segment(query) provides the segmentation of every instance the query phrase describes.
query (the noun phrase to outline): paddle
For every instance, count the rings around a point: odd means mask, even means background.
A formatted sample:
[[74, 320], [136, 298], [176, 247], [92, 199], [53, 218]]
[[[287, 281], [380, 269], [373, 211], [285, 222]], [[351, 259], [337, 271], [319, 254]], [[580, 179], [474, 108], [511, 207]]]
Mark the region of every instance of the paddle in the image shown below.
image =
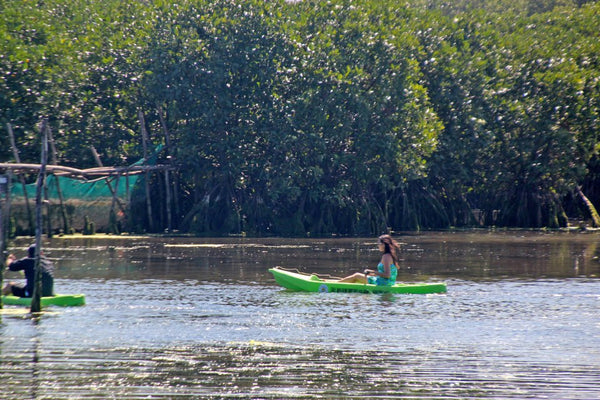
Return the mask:
[[373, 291], [366, 288], [366, 287], [369, 282], [369, 281], [368, 277], [372, 275], [371, 274], [372, 272], [374, 276], [376, 276], [373, 270], [367, 269], [364, 270], [365, 277], [365, 281], [364, 286], [365, 286], [365, 290], [367, 290], [371, 293], [373, 293]]

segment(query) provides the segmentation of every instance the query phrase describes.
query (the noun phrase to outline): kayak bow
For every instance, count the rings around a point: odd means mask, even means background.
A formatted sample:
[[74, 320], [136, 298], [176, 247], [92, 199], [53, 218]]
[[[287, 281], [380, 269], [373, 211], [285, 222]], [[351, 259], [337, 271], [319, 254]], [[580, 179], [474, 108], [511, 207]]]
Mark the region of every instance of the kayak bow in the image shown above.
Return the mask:
[[324, 279], [320, 278], [316, 275], [312, 275], [289, 271], [278, 267], [268, 269], [273, 275], [277, 283], [287, 289], [293, 291], [320, 292], [345, 292], [368, 293], [386, 293], [409, 294], [420, 294], [445, 293], [447, 290], [445, 283], [397, 283], [391, 286], [384, 286], [369, 284], [339, 282], [332, 279]]

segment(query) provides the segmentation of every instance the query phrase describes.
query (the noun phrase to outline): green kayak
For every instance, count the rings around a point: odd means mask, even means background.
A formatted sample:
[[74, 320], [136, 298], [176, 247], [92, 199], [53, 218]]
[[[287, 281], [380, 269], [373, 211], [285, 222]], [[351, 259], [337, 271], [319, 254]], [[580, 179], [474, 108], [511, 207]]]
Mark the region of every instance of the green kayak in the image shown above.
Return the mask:
[[324, 279], [320, 278], [316, 275], [312, 275], [289, 271], [278, 267], [268, 269], [274, 276], [277, 283], [287, 289], [294, 291], [319, 292], [345, 292], [368, 293], [387, 293], [410, 294], [420, 294], [445, 293], [447, 290], [445, 283], [412, 283], [408, 284], [400, 283], [390, 286], [380, 286], [371, 284], [349, 283], [344, 283], [331, 279]]
[[[85, 304], [85, 294], [59, 294], [49, 297], [41, 297], [41, 306], [43, 307], [52, 305], [61, 306], [81, 306]], [[25, 298], [9, 295], [5, 295], [1, 297], [4, 305], [20, 305], [31, 306], [31, 298]]]

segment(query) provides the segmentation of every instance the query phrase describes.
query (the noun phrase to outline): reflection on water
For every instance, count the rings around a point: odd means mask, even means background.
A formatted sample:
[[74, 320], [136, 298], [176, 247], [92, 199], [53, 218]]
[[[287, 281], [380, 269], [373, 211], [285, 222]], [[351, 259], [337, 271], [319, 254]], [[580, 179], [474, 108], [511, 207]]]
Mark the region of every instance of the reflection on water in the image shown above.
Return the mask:
[[56, 263], [57, 291], [87, 293], [86, 307], [52, 308], [36, 320], [12, 307], [0, 314], [0, 378], [3, 399], [42, 398], [148, 398], [357, 399], [390, 398], [585, 399], [600, 398], [598, 382], [600, 366], [600, 284], [596, 236], [532, 235], [525, 237], [510, 235], [434, 234], [403, 237], [403, 280], [447, 280], [447, 295], [385, 295], [298, 293], [287, 292], [276, 286], [267, 269], [276, 265], [342, 276], [379, 261], [374, 239], [293, 240], [289, 239], [119, 239], [93, 240], [55, 239], [45, 245], [46, 252]]
[[[501, 357], [482, 359], [477, 355], [464, 354], [462, 363], [433, 356], [426, 352], [393, 353], [382, 356], [377, 352], [367, 351], [359, 352], [271, 346], [267, 345], [237, 344], [223, 347], [185, 347], [164, 349], [160, 351], [149, 349], [130, 349], [93, 350], [84, 354], [72, 354], [68, 364], [50, 355], [41, 367], [53, 373], [43, 372], [33, 378], [38, 398], [55, 398], [56, 393], [65, 398], [169, 398], [186, 396], [198, 398], [321, 398], [335, 399], [344, 398], [515, 398], [597, 398], [597, 371], [582, 365], [548, 367], [542, 364], [509, 362]], [[502, 375], [497, 374], [498, 364], [502, 364]]]

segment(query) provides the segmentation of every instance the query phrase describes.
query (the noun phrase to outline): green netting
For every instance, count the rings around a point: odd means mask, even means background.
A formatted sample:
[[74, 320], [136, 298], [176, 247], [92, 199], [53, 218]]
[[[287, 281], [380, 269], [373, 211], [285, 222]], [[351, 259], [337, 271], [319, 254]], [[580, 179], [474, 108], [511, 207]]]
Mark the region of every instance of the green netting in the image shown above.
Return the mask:
[[[145, 195], [144, 191], [139, 190], [145, 178], [145, 173], [135, 175], [102, 177], [97, 179], [88, 180], [71, 177], [48, 174], [45, 182], [46, 190], [42, 197], [48, 200], [44, 209], [45, 217], [52, 230], [65, 229], [85, 232], [86, 221], [93, 222], [97, 231], [114, 232], [115, 222], [121, 226], [131, 228], [131, 217], [127, 214], [131, 199]], [[14, 174], [11, 189], [11, 217], [15, 220], [17, 234], [31, 234], [31, 209], [35, 202], [37, 186], [35, 182], [23, 186]], [[140, 160], [132, 165], [155, 165], [157, 161], [157, 156], [164, 146], [158, 146], [150, 158]], [[117, 202], [114, 201], [113, 191], [116, 191]], [[27, 192], [27, 202], [23, 193]], [[59, 187], [62, 200], [59, 195]]]
[[[58, 187], [59, 185], [63, 199], [93, 200], [108, 197], [112, 199], [113, 195], [110, 188], [116, 191], [117, 197], [122, 198], [126, 197], [127, 193], [127, 180], [131, 191], [141, 176], [137, 175], [127, 177], [121, 176], [117, 181], [116, 177], [104, 178], [92, 181], [86, 181], [78, 179], [66, 177], [57, 177], [53, 175], [48, 175], [46, 180], [47, 194], [49, 199], [59, 199]], [[15, 182], [12, 186], [11, 194], [15, 197], [19, 197], [23, 196], [23, 186]], [[26, 184], [25, 189], [29, 198], [35, 198], [36, 194], [36, 183]]]
[[[124, 199], [127, 195], [127, 189], [129, 186], [130, 194], [138, 181], [143, 178], [143, 174], [116, 177], [116, 176], [91, 180], [86, 180], [50, 174], [46, 177], [47, 199], [59, 199], [58, 187], [60, 186], [60, 190], [64, 200], [71, 199], [84, 200], [91, 201], [103, 198], [112, 198], [113, 194], [110, 189], [116, 190], [116, 196]], [[155, 165], [158, 153], [163, 149], [163, 145], [158, 145], [151, 156], [146, 160], [142, 159], [131, 165]], [[18, 184], [15, 176], [11, 191], [12, 197], [24, 197], [23, 185]], [[29, 198], [35, 198], [36, 194], [36, 183], [26, 184], [25, 189]]]

